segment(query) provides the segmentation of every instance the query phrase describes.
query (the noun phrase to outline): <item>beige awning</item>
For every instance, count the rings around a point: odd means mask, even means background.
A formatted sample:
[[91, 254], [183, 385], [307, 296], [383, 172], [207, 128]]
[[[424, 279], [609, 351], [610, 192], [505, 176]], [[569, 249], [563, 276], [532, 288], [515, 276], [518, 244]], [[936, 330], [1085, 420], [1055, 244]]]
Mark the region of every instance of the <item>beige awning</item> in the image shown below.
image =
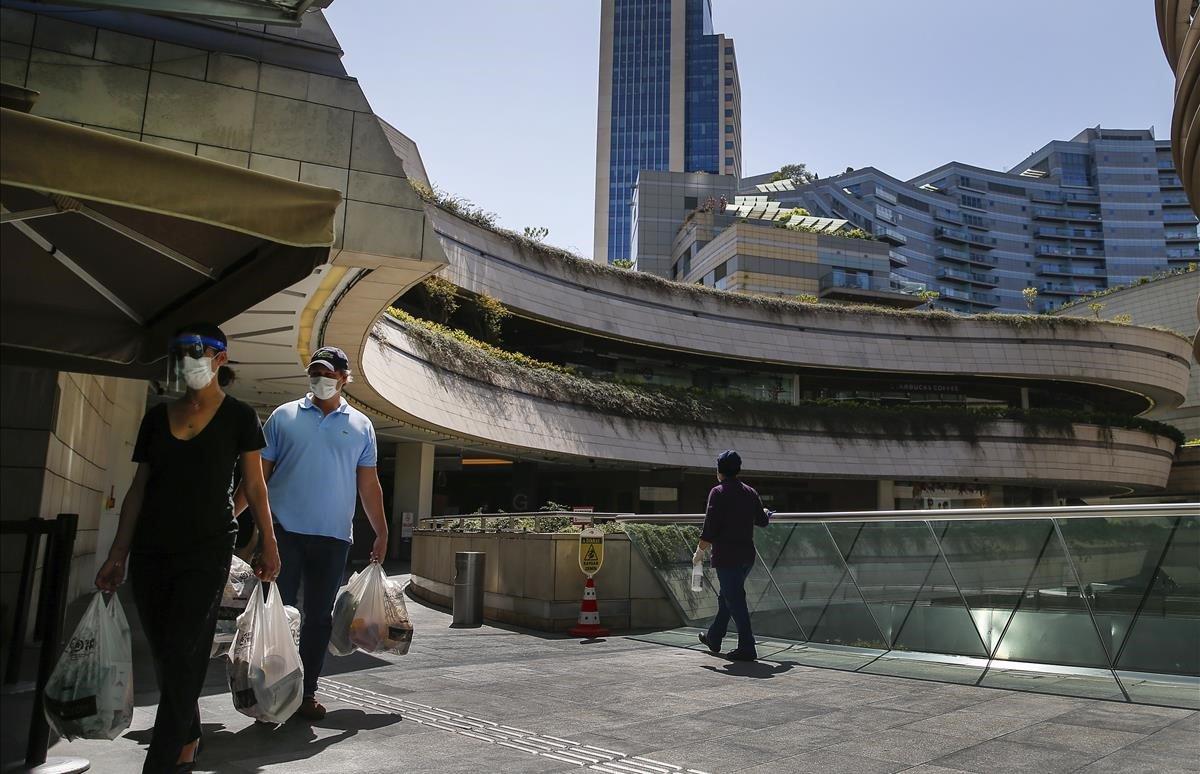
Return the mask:
[[334, 216], [341, 199], [339, 191], [291, 181], [135, 141], [3, 108], [0, 112], [0, 247], [3, 257], [1, 345], [6, 359], [58, 368], [130, 376], [148, 376], [158, 371], [167, 337], [177, 325], [198, 320], [222, 322], [309, 275], [314, 267], [325, 261], [334, 238]]

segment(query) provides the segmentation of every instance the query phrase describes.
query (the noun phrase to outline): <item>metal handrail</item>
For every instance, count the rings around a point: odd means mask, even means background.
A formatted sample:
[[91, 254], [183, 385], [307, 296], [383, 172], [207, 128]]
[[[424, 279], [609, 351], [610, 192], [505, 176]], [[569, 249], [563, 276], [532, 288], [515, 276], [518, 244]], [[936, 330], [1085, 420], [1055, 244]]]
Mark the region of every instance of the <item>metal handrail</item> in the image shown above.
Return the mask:
[[[775, 513], [771, 523], [907, 521], [929, 521], [960, 520], [964, 521], [1019, 520], [1055, 518], [1073, 519], [1080, 518], [1148, 518], [1200, 514], [1200, 503], [1150, 504], [1089, 506], [969, 508], [947, 509], [858, 511]], [[701, 523], [704, 518], [704, 514], [689, 514], [619, 515], [615, 517], [616, 521], [643, 523]]]
[[[772, 523], [908, 521], [938, 521], [949, 520], [964, 521], [1019, 520], [1054, 518], [1070, 519], [1087, 518], [1149, 518], [1200, 514], [1200, 503], [1179, 503], [1175, 504], [1133, 504], [1086, 506], [1055, 506], [859, 511], [805, 512], [774, 512]], [[421, 519], [420, 524], [445, 525], [449, 523], [479, 519], [484, 530], [488, 520], [509, 521], [518, 518], [567, 517], [590, 516], [594, 522], [620, 522], [658, 524], [701, 523], [704, 519], [704, 513], [645, 514], [611, 512], [589, 513], [562, 511], [539, 511], [512, 513], [474, 513]]]

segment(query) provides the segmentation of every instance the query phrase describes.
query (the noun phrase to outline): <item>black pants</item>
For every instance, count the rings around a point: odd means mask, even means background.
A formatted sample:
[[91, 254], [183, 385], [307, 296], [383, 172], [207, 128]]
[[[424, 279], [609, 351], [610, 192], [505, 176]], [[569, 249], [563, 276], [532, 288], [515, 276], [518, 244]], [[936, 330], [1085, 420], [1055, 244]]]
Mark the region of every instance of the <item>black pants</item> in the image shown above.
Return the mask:
[[165, 554], [137, 554], [130, 564], [130, 575], [137, 609], [152, 654], [160, 695], [153, 733], [143, 770], [144, 774], [173, 771], [182, 747], [199, 737], [201, 732], [198, 700], [204, 684], [220, 601], [231, 563], [231, 545], [204, 550]]
[[344, 575], [351, 543], [331, 537], [290, 532], [283, 529], [276, 522], [275, 529], [281, 562], [281, 569], [277, 581], [284, 604], [295, 606], [302, 585], [303, 589], [303, 605], [299, 649], [304, 671], [304, 697], [314, 697], [328, 647], [332, 628], [332, 608]]

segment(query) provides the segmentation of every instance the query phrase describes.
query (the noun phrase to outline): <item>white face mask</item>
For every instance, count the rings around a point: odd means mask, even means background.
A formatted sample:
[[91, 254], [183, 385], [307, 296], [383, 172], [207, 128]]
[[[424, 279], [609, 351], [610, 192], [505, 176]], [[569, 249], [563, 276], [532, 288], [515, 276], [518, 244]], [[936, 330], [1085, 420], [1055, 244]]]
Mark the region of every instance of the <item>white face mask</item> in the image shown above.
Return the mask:
[[211, 357], [195, 358], [186, 355], [182, 360], [181, 369], [182, 375], [188, 387], [193, 390], [199, 390], [205, 387], [212, 381], [214, 374]]
[[333, 398], [338, 392], [338, 380], [330, 377], [317, 376], [309, 377], [310, 388], [315, 397], [322, 400], [327, 400]]

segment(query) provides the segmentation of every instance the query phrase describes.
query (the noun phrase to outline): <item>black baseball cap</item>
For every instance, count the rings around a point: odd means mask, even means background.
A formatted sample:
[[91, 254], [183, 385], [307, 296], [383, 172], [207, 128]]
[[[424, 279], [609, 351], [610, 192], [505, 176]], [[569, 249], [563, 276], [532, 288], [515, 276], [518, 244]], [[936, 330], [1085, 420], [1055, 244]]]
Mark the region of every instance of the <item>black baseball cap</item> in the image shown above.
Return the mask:
[[342, 349], [335, 347], [322, 347], [313, 353], [307, 368], [310, 368], [314, 365], [322, 365], [331, 370], [344, 373], [349, 371], [349, 361], [345, 353]]

